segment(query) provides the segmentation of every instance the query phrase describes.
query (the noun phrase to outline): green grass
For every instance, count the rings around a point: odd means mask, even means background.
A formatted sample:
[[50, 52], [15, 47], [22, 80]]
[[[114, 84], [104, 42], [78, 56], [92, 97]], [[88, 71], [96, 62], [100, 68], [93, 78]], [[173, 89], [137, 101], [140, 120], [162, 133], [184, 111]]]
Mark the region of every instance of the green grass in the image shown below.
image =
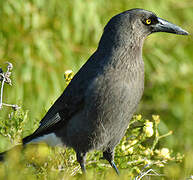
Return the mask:
[[[5, 68], [4, 62], [8, 61], [12, 62], [14, 66], [12, 78], [13, 86], [5, 85], [4, 98], [4, 102], [21, 105], [24, 111], [28, 111], [27, 122], [24, 126], [21, 136], [25, 136], [34, 131], [43, 116], [51, 105], [62, 92], [66, 85], [64, 79], [64, 70], [71, 69], [76, 73], [96, 48], [105, 24], [114, 15], [124, 10], [136, 7], [151, 10], [161, 17], [181, 26], [192, 34], [193, 24], [193, 2], [186, 0], [182, 1], [176, 0], [161, 1], [140, 0], [122, 0], [118, 1], [114, 0], [82, 0], [66, 1], [54, 0], [50, 1], [42, 0], [28, 0], [24, 1], [20, 0], [14, 1], [9, 0], [0, 2], [0, 66]], [[159, 114], [161, 118], [159, 130], [162, 135], [172, 129], [173, 135], [160, 141], [159, 145], [173, 149], [175, 153], [179, 152], [185, 155], [185, 159], [181, 165], [172, 165], [164, 169], [164, 173], [169, 176], [167, 172], [173, 172], [173, 178], [179, 179], [178, 173], [188, 178], [193, 172], [192, 162], [193, 144], [192, 138], [193, 136], [192, 126], [193, 114], [193, 45], [193, 39], [191, 35], [187, 37], [170, 34], [158, 33], [147, 38], [143, 50], [143, 55], [145, 63], [146, 75], [145, 92], [137, 112], [150, 119], [152, 114]], [[15, 144], [9, 138], [5, 138], [2, 133], [0, 137], [0, 149], [2, 152]], [[0, 112], [0, 122], [6, 121], [11, 109], [4, 107]]]
[[[48, 179], [60, 179], [64, 178], [75, 179], [84, 178], [84, 176], [80, 174], [80, 167], [76, 160], [75, 152], [71, 149], [67, 148], [50, 148], [45, 144], [30, 144], [24, 149], [20, 144], [22, 136], [23, 128], [28, 118], [26, 113], [20, 109], [12, 113], [12, 114], [8, 120], [4, 122], [0, 129], [1, 134], [8, 138], [14, 145], [19, 144], [8, 152], [5, 157], [4, 162], [0, 163], [0, 179], [21, 179]], [[165, 168], [169, 173], [167, 173], [170, 179], [172, 170], [171, 165], [174, 164], [178, 167], [183, 160], [183, 155], [179, 153], [174, 153], [173, 150], [159, 145], [160, 140], [169, 136], [171, 132], [164, 134], [159, 134], [158, 126], [160, 123], [160, 119], [158, 115], [153, 115], [150, 120], [145, 119], [140, 115], [136, 115], [131, 121], [125, 136], [115, 150], [115, 162], [120, 170], [122, 179], [134, 179], [138, 180], [143, 176], [148, 177], [149, 171], [156, 176], [161, 175], [161, 177], [165, 176], [164, 172]], [[87, 171], [86, 179], [106, 179], [111, 173], [116, 180], [119, 177], [113, 171], [108, 162], [102, 159], [102, 152], [95, 152], [87, 153], [87, 161], [86, 165]], [[175, 177], [182, 177], [182, 174], [174, 174]], [[170, 169], [167, 169], [166, 165], [170, 165]], [[18, 170], [23, 172], [18, 174]]]

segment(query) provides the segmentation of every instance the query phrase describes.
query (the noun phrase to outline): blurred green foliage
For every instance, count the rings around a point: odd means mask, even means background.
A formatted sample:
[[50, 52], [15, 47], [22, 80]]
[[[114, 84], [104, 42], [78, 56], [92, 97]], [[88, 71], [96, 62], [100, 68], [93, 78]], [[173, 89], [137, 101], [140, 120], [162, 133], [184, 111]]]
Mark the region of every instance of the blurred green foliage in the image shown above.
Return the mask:
[[[23, 125], [26, 124], [27, 114], [21, 108], [11, 113], [11, 118], [6, 121], [0, 130], [1, 134], [6, 137], [9, 137], [13, 144], [19, 144], [9, 151], [8, 151], [4, 159], [4, 162], [0, 163], [0, 179], [12, 180], [14, 176], [14, 180], [29, 179], [61, 179], [65, 178], [74, 179], [79, 179], [81, 177], [81, 170], [76, 158], [75, 152], [71, 149], [62, 147], [50, 148], [45, 144], [41, 143], [37, 144], [30, 144], [23, 148], [19, 142], [22, 137]], [[131, 121], [124, 137], [116, 148], [115, 154], [116, 152], [115, 162], [120, 170], [122, 179], [132, 179], [139, 180], [143, 177], [147, 177], [153, 174], [155, 176], [165, 176], [163, 169], [166, 165], [173, 163], [182, 162], [184, 156], [179, 153], [175, 153], [170, 149], [158, 146], [159, 140], [172, 134], [170, 132], [163, 135], [159, 134], [158, 126], [160, 122], [160, 119], [158, 115], [153, 115], [151, 120], [144, 119], [141, 115], [135, 115]], [[108, 162], [102, 159], [102, 153], [97, 151], [88, 153], [87, 158], [87, 179], [107, 179], [106, 174], [111, 171], [113, 171]], [[19, 124], [8, 124], [11, 122], [19, 122]], [[115, 180], [119, 177], [113, 172]], [[181, 175], [175, 174], [176, 177], [184, 177]], [[18, 173], [19, 170], [23, 173]]]
[[[0, 2], [0, 65], [9, 60], [14, 66], [13, 77], [13, 87], [5, 86], [4, 101], [14, 104], [21, 104], [24, 110], [29, 110], [26, 124], [22, 136], [25, 136], [34, 131], [42, 117], [51, 105], [62, 92], [66, 85], [63, 77], [64, 71], [71, 68], [75, 73], [94, 51], [96, 48], [105, 24], [114, 15], [120, 12], [128, 9], [137, 7], [147, 9], [153, 11], [159, 16], [181, 26], [192, 34], [193, 24], [193, 2], [188, 0], [181, 1], [179, 0], [158, 1], [146, 0], [104, 0], [75, 0], [71, 1], [57, 0], [24, 0], [8, 0]], [[159, 144], [172, 149], [176, 152], [185, 153], [186, 160], [183, 162], [182, 167], [187, 175], [193, 173], [192, 161], [193, 145], [192, 137], [193, 137], [193, 74], [193, 40], [192, 36], [187, 37], [161, 33], [157, 33], [149, 37], [146, 41], [143, 49], [143, 53], [146, 69], [146, 75], [145, 92], [138, 110], [139, 113], [150, 119], [152, 114], [159, 114], [162, 118], [160, 123], [159, 130], [162, 135], [173, 129], [173, 135], [162, 141], [162, 139]], [[0, 150], [2, 151], [14, 145], [10, 139], [2, 136], [0, 139]], [[9, 109], [5, 107], [0, 112], [0, 121], [5, 121], [8, 117]], [[174, 168], [181, 170], [180, 166]], [[170, 172], [170, 166], [166, 171]]]

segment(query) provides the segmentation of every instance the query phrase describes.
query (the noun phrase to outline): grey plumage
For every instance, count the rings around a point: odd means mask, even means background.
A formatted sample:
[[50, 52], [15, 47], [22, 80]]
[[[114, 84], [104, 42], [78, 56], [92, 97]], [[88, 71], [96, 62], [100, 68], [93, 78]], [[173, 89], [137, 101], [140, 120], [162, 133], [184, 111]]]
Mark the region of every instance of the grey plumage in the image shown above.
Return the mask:
[[[77, 152], [77, 159], [80, 164], [83, 171], [85, 171], [85, 163], [86, 153], [94, 149], [103, 151], [104, 158], [108, 160], [112, 167], [119, 173], [113, 161], [114, 155], [114, 149], [124, 135], [130, 120], [133, 115], [142, 96], [144, 87], [144, 65], [142, 57], [142, 48], [144, 40], [151, 33], [160, 31], [186, 35], [188, 33], [177, 26], [159, 18], [151, 12], [140, 9], [133, 9], [124, 12], [113, 17], [108, 23], [105, 28], [97, 49], [94, 53], [74, 77], [68, 86], [50, 109], [42, 120], [38, 129], [31, 135], [23, 139], [23, 143], [26, 144], [40, 137], [54, 133], [61, 141], [63, 145], [71, 147]], [[150, 24], [145, 20], [151, 20]]]

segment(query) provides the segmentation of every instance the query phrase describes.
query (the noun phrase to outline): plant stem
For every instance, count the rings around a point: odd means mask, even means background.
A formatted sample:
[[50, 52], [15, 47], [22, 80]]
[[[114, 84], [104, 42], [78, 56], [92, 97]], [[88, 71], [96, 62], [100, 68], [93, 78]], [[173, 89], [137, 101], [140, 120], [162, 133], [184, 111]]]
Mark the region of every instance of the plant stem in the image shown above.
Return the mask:
[[3, 90], [5, 81], [5, 77], [4, 77], [1, 84], [1, 90], [0, 103], [0, 110], [2, 108], [3, 104], [2, 102], [3, 98]]

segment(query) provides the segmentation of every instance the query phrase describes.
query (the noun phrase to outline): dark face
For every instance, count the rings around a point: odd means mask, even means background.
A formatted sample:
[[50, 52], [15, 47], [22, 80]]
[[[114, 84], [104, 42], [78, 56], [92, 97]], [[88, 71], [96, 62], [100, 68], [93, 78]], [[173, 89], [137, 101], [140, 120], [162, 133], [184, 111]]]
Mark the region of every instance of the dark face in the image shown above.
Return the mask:
[[140, 9], [134, 9], [126, 12], [129, 13], [132, 20], [132, 25], [133, 29], [137, 29], [135, 31], [139, 32], [141, 35], [146, 36], [152, 33], [157, 32], [164, 32], [177, 34], [184, 35], [188, 35], [188, 32], [177, 26], [165, 20], [158, 17], [153, 13], [152, 12]]

